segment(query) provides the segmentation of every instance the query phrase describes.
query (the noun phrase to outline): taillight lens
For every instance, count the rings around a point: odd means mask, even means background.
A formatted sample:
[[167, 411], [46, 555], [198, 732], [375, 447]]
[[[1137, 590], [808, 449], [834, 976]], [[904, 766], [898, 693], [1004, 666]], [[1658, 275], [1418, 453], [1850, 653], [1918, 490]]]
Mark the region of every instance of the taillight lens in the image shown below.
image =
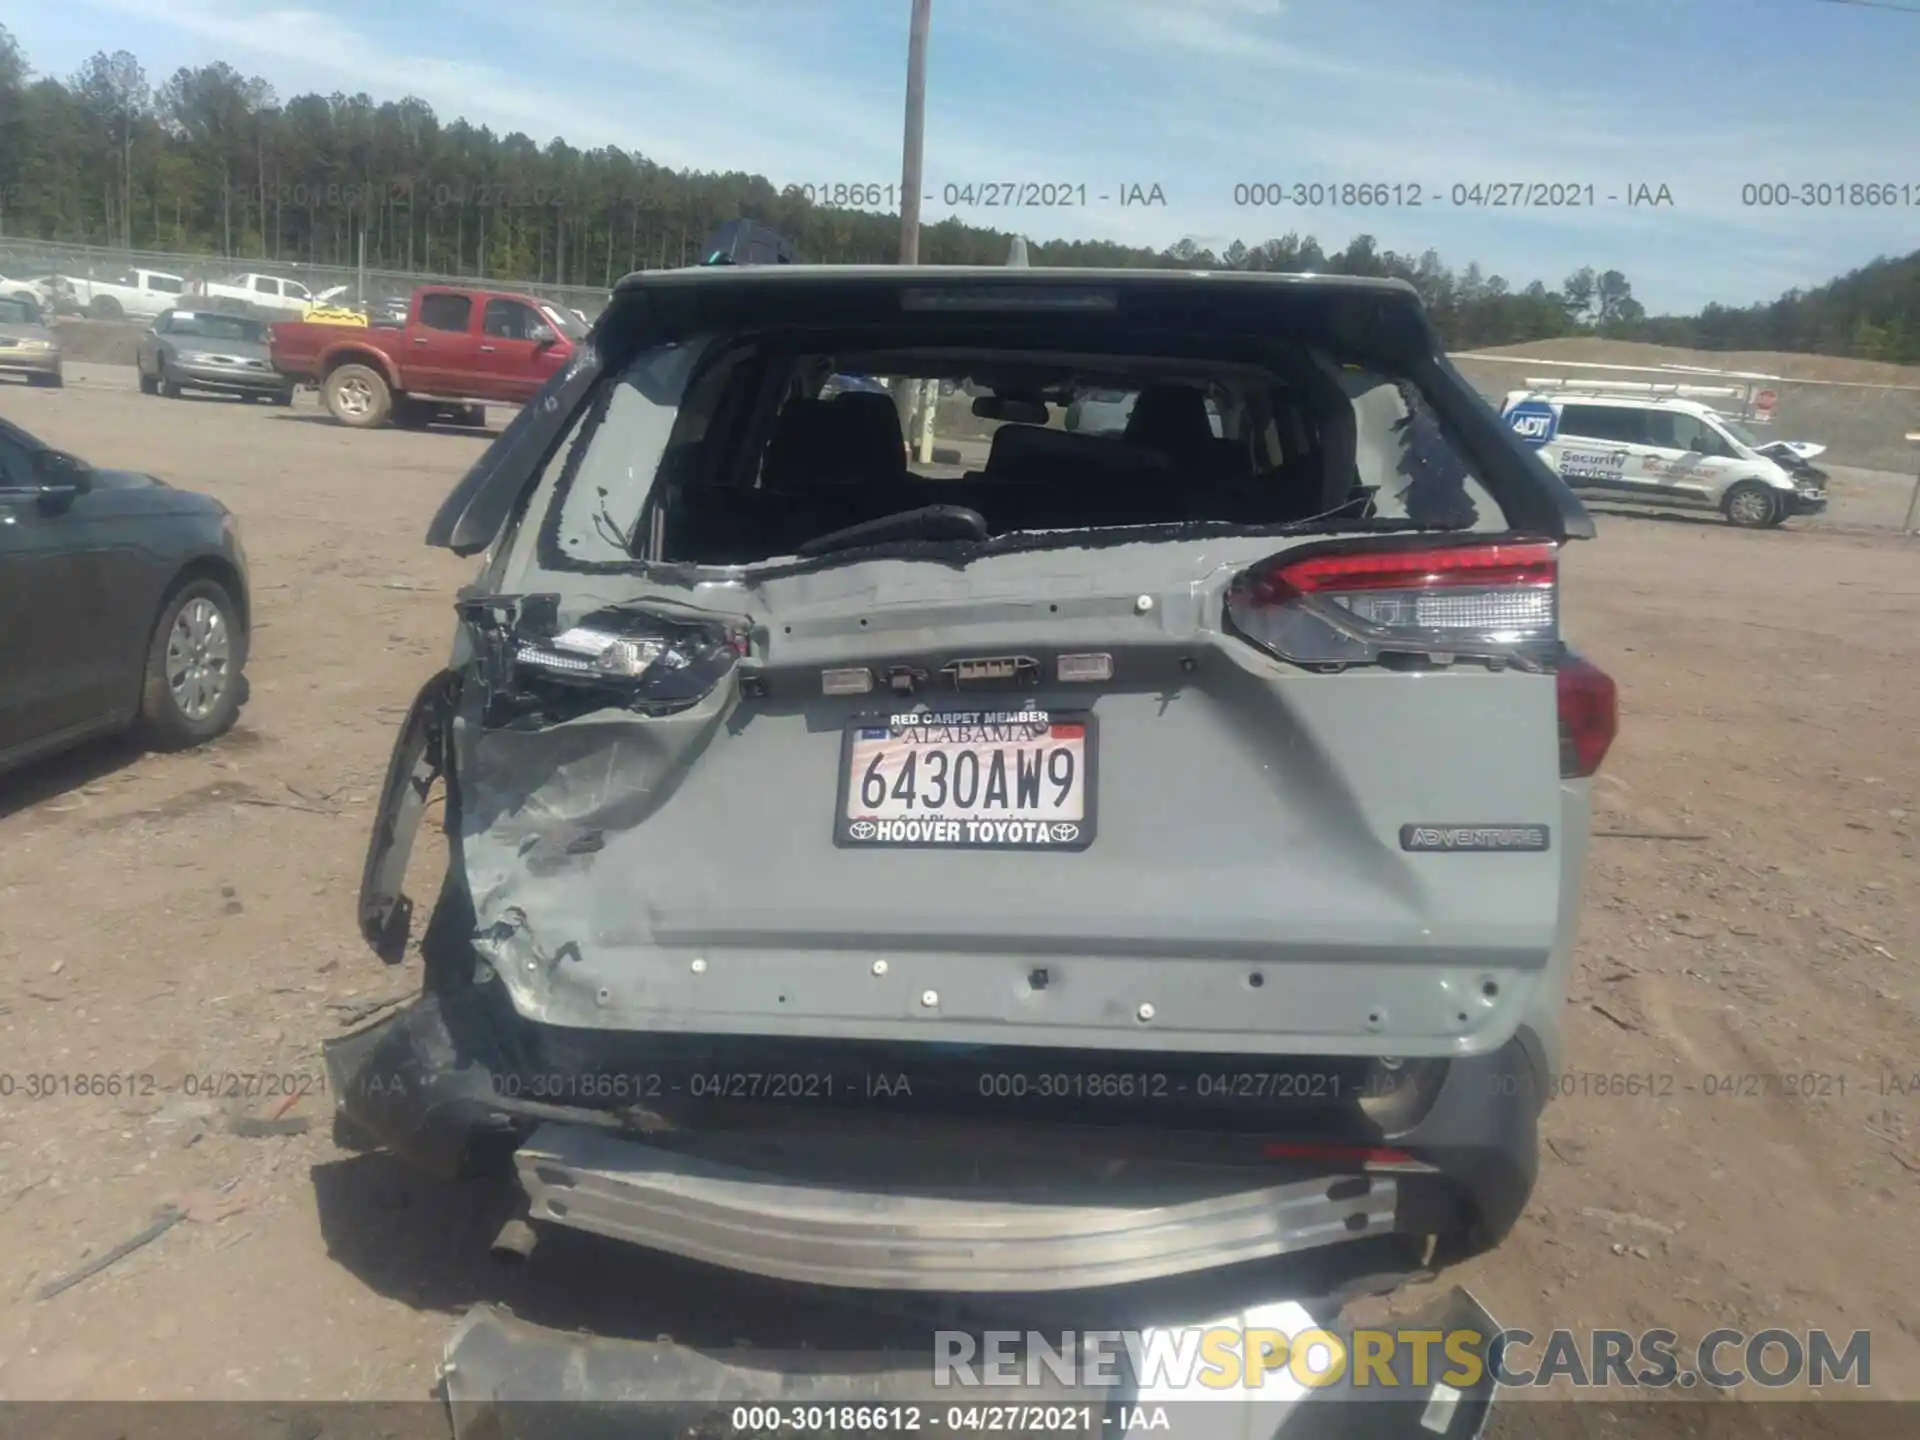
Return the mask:
[[1608, 674], [1584, 659], [1570, 656], [1564, 660], [1555, 674], [1561, 742], [1561, 774], [1567, 778], [1585, 778], [1597, 773], [1618, 731], [1617, 685]]
[[1237, 578], [1227, 594], [1227, 616], [1238, 633], [1283, 659], [1306, 664], [1367, 663], [1391, 652], [1505, 658], [1558, 645], [1556, 548], [1552, 543], [1526, 541], [1388, 549], [1341, 550], [1266, 561]]

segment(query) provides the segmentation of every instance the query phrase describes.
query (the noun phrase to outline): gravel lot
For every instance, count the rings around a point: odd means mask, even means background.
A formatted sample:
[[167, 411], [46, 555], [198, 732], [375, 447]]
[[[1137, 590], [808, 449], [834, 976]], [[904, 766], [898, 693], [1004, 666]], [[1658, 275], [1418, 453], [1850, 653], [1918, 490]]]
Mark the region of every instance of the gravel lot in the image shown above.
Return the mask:
[[[468, 433], [357, 433], [332, 425], [306, 396], [289, 412], [222, 401], [143, 399], [124, 368], [75, 364], [64, 393], [0, 385], [0, 414], [101, 464], [140, 468], [221, 497], [243, 518], [258, 611], [252, 701], [233, 735], [202, 753], [149, 757], [108, 745], [0, 784], [0, 1071], [159, 1076], [155, 1094], [0, 1098], [0, 1397], [423, 1397], [451, 1316], [486, 1297], [552, 1323], [587, 1323], [599, 1297], [618, 1296], [621, 1323], [651, 1338], [663, 1292], [697, 1291], [709, 1326], [727, 1323], [727, 1287], [611, 1246], [546, 1252], [520, 1271], [487, 1260], [499, 1197], [418, 1180], [379, 1158], [336, 1152], [315, 1099], [309, 1134], [242, 1139], [207, 1101], [163, 1092], [186, 1076], [319, 1075], [318, 1041], [341, 1030], [341, 1007], [409, 992], [413, 970], [387, 971], [358, 944], [352, 908], [374, 798], [402, 710], [447, 649], [452, 595], [472, 566], [418, 543], [433, 509], [485, 440]], [[1572, 549], [1566, 607], [1573, 638], [1622, 682], [1624, 730], [1605, 771], [1579, 968], [1568, 1002], [1569, 1094], [1548, 1111], [1542, 1181], [1510, 1244], [1458, 1274], [1509, 1325], [1669, 1327], [1692, 1339], [1717, 1326], [1872, 1329], [1876, 1391], [1920, 1399], [1920, 1354], [1907, 1330], [1919, 1282], [1920, 880], [1913, 833], [1920, 797], [1920, 543], [1895, 534], [1907, 482], [1860, 473], [1839, 478], [1833, 515], [1754, 535], [1703, 518], [1605, 513], [1598, 542]], [[141, 1230], [159, 1204], [237, 1181], [232, 1192], [195, 1201], [195, 1218], [89, 1282], [43, 1304], [38, 1286]], [[1650, 1076], [1657, 1094], [1619, 1094], [1608, 1076]], [[804, 1334], [810, 1314], [790, 1307], [778, 1318]]]

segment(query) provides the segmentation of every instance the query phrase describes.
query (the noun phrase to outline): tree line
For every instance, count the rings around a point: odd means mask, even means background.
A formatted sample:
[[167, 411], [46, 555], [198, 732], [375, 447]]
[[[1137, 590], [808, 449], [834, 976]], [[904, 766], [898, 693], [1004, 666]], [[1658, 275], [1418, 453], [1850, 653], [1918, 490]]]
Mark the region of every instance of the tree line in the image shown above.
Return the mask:
[[1822, 354], [1906, 364], [1920, 364], [1920, 252], [1898, 258], [1882, 258], [1810, 290], [1792, 290], [1771, 302], [1738, 309], [1709, 303], [1698, 316], [1649, 318], [1635, 327], [1632, 338], [1711, 351], [1771, 351]]
[[[775, 226], [811, 261], [887, 264], [898, 255], [898, 215], [825, 204], [803, 187], [777, 188], [761, 175], [675, 171], [620, 147], [580, 148], [439, 117], [419, 98], [379, 102], [365, 94], [299, 95], [283, 101], [269, 82], [220, 63], [180, 70], [156, 84], [130, 52], [97, 53], [67, 80], [33, 74], [14, 37], [0, 25], [0, 237], [213, 255], [271, 262], [353, 266], [364, 231], [367, 264], [378, 268], [605, 288], [627, 271], [687, 264], [719, 223], [742, 215]], [[1359, 234], [1338, 250], [1295, 233], [1251, 245], [1237, 240], [1217, 253], [1187, 240], [1160, 250], [1101, 241], [1028, 242], [1033, 265], [1226, 268], [1403, 277], [1421, 291], [1447, 344], [1465, 349], [1587, 333], [1711, 349], [1768, 348], [1920, 361], [1920, 255], [1875, 264], [1826, 286], [1744, 310], [1711, 305], [1698, 316], [1649, 318], [1620, 270], [1584, 267], [1552, 289], [1539, 279], [1518, 287], [1472, 263], [1456, 272], [1430, 250], [1417, 256], [1380, 249], [1372, 236]], [[1001, 264], [1012, 234], [952, 219], [921, 229], [921, 259], [934, 264]]]

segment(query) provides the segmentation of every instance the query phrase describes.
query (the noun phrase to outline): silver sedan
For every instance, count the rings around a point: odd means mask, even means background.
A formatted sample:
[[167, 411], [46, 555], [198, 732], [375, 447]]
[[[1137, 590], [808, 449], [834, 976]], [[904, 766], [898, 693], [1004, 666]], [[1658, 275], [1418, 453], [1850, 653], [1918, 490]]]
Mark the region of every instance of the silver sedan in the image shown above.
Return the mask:
[[264, 397], [281, 406], [293, 403], [293, 383], [272, 368], [266, 323], [244, 315], [176, 308], [161, 315], [141, 338], [135, 355], [141, 392], [177, 398], [187, 389], [233, 394], [249, 399]]
[[0, 374], [20, 374], [31, 384], [52, 387], [63, 386], [62, 356], [58, 338], [45, 321], [38, 306], [32, 299], [13, 295], [0, 295]]

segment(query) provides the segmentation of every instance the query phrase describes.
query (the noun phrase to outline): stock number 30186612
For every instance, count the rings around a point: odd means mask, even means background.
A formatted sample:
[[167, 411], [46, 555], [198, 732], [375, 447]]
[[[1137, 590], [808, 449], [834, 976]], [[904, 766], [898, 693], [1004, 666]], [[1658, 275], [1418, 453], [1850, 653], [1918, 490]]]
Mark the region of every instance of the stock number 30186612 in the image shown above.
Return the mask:
[[155, 1075], [132, 1072], [93, 1072], [83, 1073], [61, 1072], [27, 1072], [22, 1074], [0, 1073], [0, 1100], [19, 1098], [37, 1100], [64, 1097], [99, 1098], [145, 1097], [159, 1094], [160, 1086]]
[[1046, 1072], [1036, 1073], [987, 1071], [980, 1074], [977, 1081], [977, 1091], [983, 1097], [999, 1099], [1152, 1099], [1168, 1096], [1172, 1088], [1166, 1074], [1147, 1072], [1094, 1073], [1086, 1072]]

